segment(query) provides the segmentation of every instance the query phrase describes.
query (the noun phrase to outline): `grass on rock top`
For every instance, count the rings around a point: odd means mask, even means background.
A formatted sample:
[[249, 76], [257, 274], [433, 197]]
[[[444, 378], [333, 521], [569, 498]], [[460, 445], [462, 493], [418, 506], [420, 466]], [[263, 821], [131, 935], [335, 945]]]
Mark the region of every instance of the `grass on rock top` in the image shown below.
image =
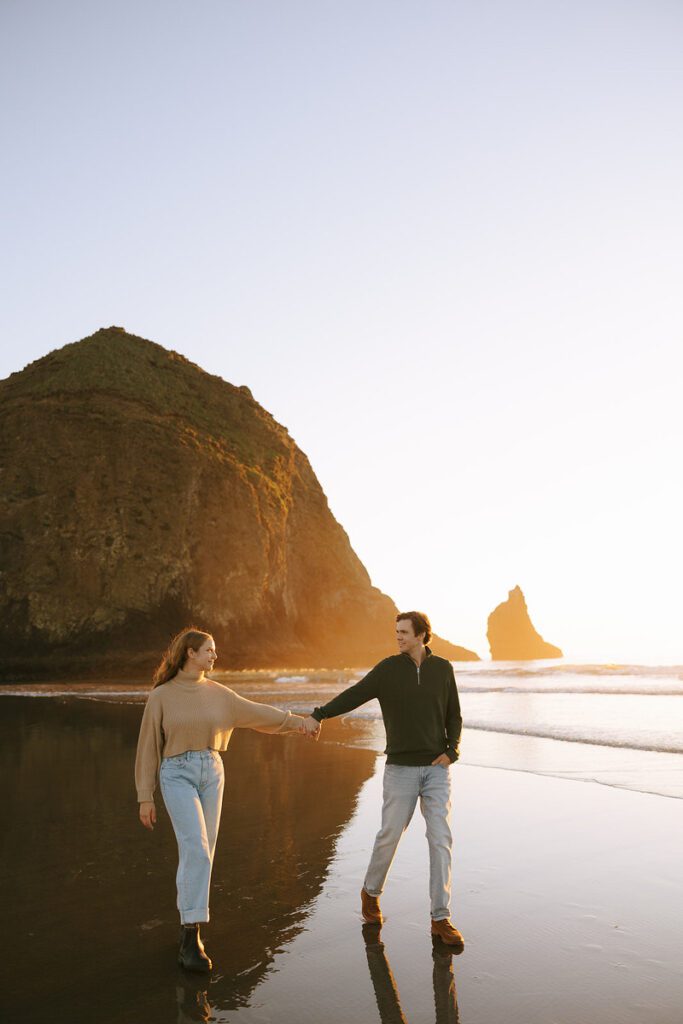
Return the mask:
[[229, 456], [266, 481], [282, 501], [289, 490], [287, 483], [296, 447], [285, 429], [253, 399], [248, 388], [235, 386], [206, 372], [183, 356], [148, 340], [130, 334], [120, 327], [102, 328], [90, 336], [51, 352], [0, 383], [0, 396], [3, 403], [26, 399], [33, 401], [68, 396], [88, 396], [95, 405], [98, 395], [133, 402], [163, 419], [173, 420], [187, 438], [199, 448], [211, 450], [218, 457]]

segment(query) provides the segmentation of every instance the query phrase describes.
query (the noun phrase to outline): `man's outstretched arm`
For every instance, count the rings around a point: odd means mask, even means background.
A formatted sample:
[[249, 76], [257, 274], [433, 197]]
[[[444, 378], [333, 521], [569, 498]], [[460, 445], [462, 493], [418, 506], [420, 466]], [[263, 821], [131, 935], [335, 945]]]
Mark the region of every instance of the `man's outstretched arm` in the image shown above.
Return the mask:
[[317, 735], [320, 729], [320, 725], [323, 720], [347, 713], [378, 696], [382, 675], [383, 662], [380, 662], [360, 681], [344, 690], [325, 705], [320, 707], [316, 707], [309, 718], [305, 720], [307, 730], [312, 734]]

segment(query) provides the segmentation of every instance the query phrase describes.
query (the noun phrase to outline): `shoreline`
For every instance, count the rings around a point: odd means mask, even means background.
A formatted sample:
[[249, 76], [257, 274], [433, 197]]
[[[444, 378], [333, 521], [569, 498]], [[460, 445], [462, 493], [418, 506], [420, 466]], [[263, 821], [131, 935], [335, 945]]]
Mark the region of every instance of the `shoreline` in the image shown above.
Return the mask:
[[[675, 748], [663, 749], [612, 742], [523, 732], [501, 728], [496, 722], [487, 728], [480, 725], [469, 726], [465, 717], [460, 763], [579, 781], [592, 781], [604, 786], [683, 799], [683, 753]], [[77, 700], [126, 705], [141, 705], [150, 691], [150, 686], [141, 687], [129, 685], [122, 690], [120, 682], [94, 682], [75, 681], [64, 683], [54, 682], [0, 686], [0, 696], [9, 700], [26, 698], [64, 701]], [[306, 714], [313, 707], [313, 690], [296, 676], [288, 676], [280, 682], [269, 680], [267, 686], [262, 686], [261, 677], [249, 672], [242, 680], [229, 679], [238, 691], [251, 699], [262, 700]], [[380, 753], [384, 751], [385, 737], [381, 719], [374, 715], [353, 714], [324, 724], [323, 736], [331, 729], [342, 728], [342, 742]], [[342, 688], [348, 681], [341, 679], [338, 672], [330, 671], [329, 678], [315, 677], [318, 683]], [[255, 681], [258, 689], [250, 688]]]

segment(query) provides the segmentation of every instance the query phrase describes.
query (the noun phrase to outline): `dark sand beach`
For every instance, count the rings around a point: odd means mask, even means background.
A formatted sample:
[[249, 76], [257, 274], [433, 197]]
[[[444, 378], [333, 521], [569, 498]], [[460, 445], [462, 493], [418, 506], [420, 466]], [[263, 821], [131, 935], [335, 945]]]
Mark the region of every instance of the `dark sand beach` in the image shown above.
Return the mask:
[[162, 803], [156, 832], [149, 834], [139, 826], [131, 773], [142, 706], [71, 698], [34, 699], [6, 696], [2, 702], [0, 757], [3, 784], [2, 885], [7, 929], [3, 952], [0, 1016], [4, 1024], [43, 1022], [151, 1024], [201, 1020], [251, 1022], [451, 1022], [500, 1024], [679, 1024], [683, 1007], [683, 971], [680, 963], [683, 825], [681, 800], [526, 773], [459, 764], [454, 769], [454, 920], [466, 937], [466, 950], [457, 957], [429, 937], [426, 843], [419, 814], [404, 837], [383, 900], [386, 922], [381, 934], [362, 928], [357, 898], [379, 819], [383, 758], [366, 746], [363, 722], [327, 723], [320, 743], [238, 732], [225, 756], [227, 789], [213, 881], [212, 920], [203, 931], [216, 967], [210, 980], [194, 979], [176, 968], [175, 840]]

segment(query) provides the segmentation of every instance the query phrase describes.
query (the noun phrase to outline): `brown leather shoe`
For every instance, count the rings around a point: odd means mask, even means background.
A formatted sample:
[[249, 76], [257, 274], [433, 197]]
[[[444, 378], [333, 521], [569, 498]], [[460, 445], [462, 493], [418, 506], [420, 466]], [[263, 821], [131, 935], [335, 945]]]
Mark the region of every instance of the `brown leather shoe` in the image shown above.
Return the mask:
[[367, 924], [381, 925], [383, 920], [379, 904], [379, 898], [371, 895], [361, 888], [361, 903], [362, 917]]
[[441, 939], [445, 944], [462, 948], [464, 948], [464, 940], [461, 934], [452, 924], [449, 919], [436, 920], [432, 919], [431, 924], [431, 934]]

